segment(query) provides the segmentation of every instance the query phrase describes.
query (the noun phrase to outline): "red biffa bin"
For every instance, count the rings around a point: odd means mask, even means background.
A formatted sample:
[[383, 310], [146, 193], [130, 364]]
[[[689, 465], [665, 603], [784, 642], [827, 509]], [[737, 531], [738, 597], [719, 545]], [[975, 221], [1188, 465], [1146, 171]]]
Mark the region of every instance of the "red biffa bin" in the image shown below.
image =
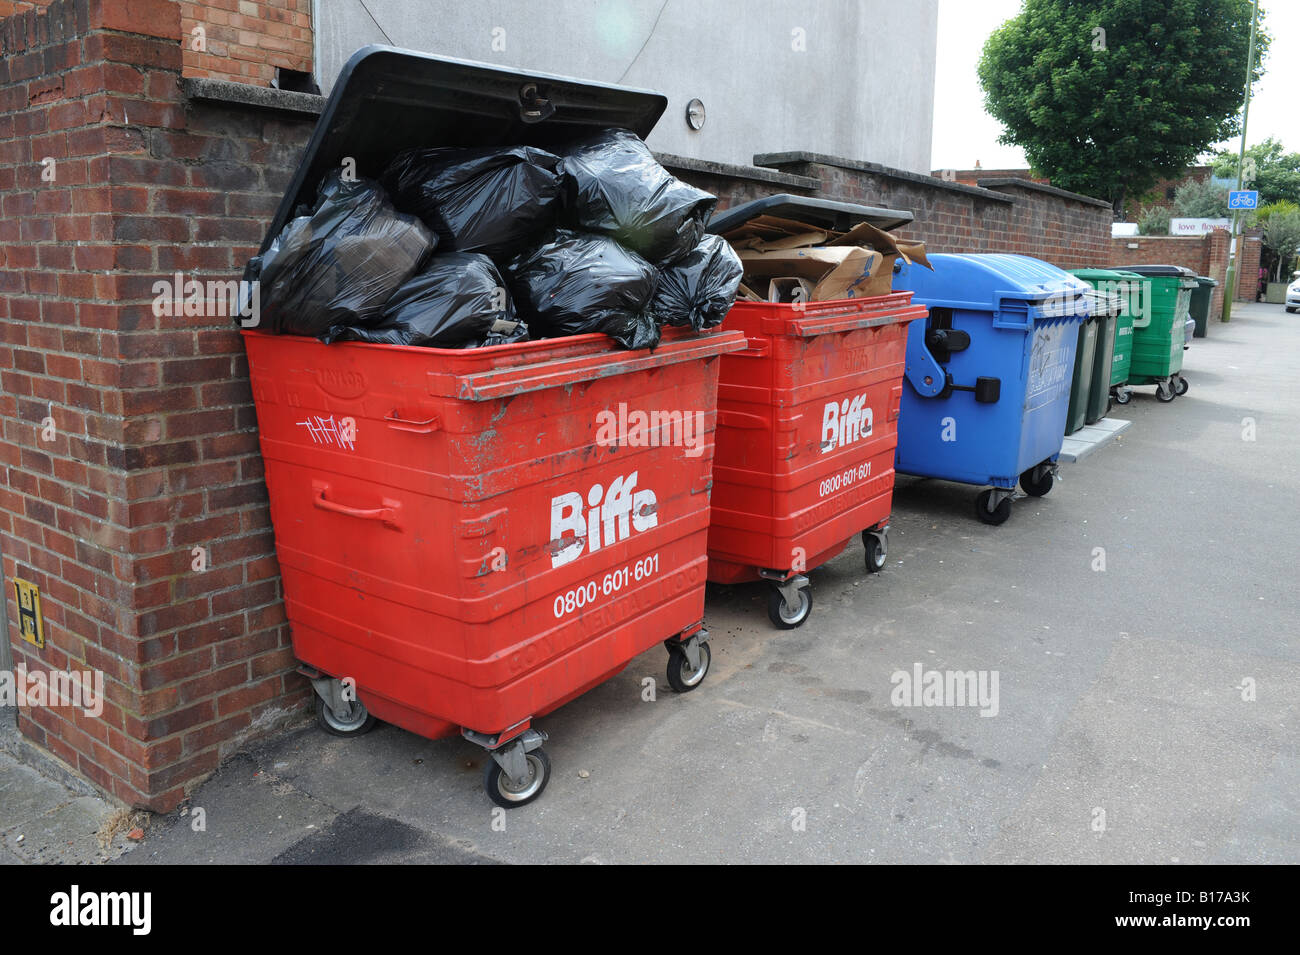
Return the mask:
[[[874, 297], [784, 304], [741, 300], [734, 305], [721, 327], [745, 333], [748, 349], [723, 357], [720, 376], [713, 495], [708, 545], [710, 582], [729, 583], [769, 579], [768, 614], [774, 625], [785, 630], [802, 625], [812, 611], [812, 592], [806, 572], [834, 558], [861, 531], [869, 573], [881, 570], [885, 563], [908, 324], [927, 315], [925, 308], [911, 305], [909, 292]], [[716, 216], [709, 230], [721, 234], [760, 214], [819, 224], [843, 232], [862, 220], [888, 229], [911, 220], [910, 214], [790, 196], [760, 200]]]
[[[485, 784], [492, 800], [509, 808], [535, 799], [546, 785], [550, 766], [533, 721], [621, 671], [630, 660], [658, 643], [668, 643], [670, 684], [685, 691], [703, 679], [711, 658], [702, 625], [718, 369], [721, 353], [745, 347], [740, 334], [669, 329], [655, 352], [620, 350], [603, 334], [462, 350], [318, 341], [297, 336], [244, 332], [293, 651], [316, 687], [321, 725], [344, 736], [366, 730], [376, 717], [431, 739], [457, 733], [489, 750]], [[442, 82], [454, 75], [456, 94], [440, 108], [519, 116], [523, 79], [545, 90], [556, 123], [621, 122], [645, 134], [662, 108], [662, 96], [613, 90], [614, 103], [632, 104], [641, 114], [612, 116], [594, 109], [605, 88], [380, 49], [357, 53], [340, 79], [313, 141], [363, 115], [370, 122], [393, 103], [408, 111], [443, 96]], [[602, 441], [601, 429], [637, 411], [677, 418], [686, 441]], [[407, 112], [400, 127], [446, 132], [443, 126]], [[499, 131], [483, 122], [501, 142], [527, 139], [525, 124]], [[281, 225], [297, 194], [292, 188], [278, 216]], [[315, 185], [300, 171], [297, 193]], [[306, 171], [319, 151], [309, 146]]]

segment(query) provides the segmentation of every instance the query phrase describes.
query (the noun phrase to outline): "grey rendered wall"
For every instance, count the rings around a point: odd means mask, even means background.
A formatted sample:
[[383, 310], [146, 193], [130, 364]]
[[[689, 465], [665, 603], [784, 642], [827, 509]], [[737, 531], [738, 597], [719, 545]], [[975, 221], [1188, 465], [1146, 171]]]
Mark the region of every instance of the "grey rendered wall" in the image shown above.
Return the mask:
[[[363, 0], [315, 0], [316, 73], [323, 92], [327, 92], [348, 56], [362, 45], [378, 43], [515, 67], [652, 89], [668, 94], [670, 106], [649, 141], [655, 151], [720, 162], [749, 164], [756, 153], [798, 150], [871, 161], [916, 172], [929, 172], [938, 0], [887, 3], [872, 0]], [[684, 120], [686, 105], [693, 97], [703, 100], [708, 116], [702, 131], [692, 131]]]

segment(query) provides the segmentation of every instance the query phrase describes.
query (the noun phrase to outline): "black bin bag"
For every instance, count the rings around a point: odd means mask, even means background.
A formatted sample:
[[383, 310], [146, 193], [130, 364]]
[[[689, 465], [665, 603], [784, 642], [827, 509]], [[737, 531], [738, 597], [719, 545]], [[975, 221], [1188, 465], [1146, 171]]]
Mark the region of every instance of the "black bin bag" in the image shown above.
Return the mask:
[[718, 235], [708, 235], [679, 262], [660, 270], [656, 292], [649, 307], [652, 315], [660, 325], [689, 326], [697, 331], [721, 324], [734, 302], [743, 274], [743, 264], [728, 242]]
[[609, 237], [558, 230], [549, 241], [516, 257], [506, 271], [517, 310], [526, 318], [533, 338], [546, 338], [597, 332], [607, 334], [627, 349], [653, 348], [660, 340], [659, 330], [647, 308], [656, 288], [657, 272], [648, 262]]
[[399, 209], [415, 214], [437, 233], [443, 251], [481, 252], [495, 258], [505, 258], [531, 244], [554, 226], [560, 200], [559, 157], [528, 145], [499, 148], [435, 148], [403, 151], [391, 162], [381, 179]]
[[624, 129], [609, 129], [579, 141], [564, 150], [561, 167], [564, 183], [565, 218], [568, 224], [587, 231], [609, 235], [656, 265], [669, 264], [694, 248], [704, 235], [706, 222], [718, 200], [714, 196], [678, 180], [664, 169], [637, 135]]
[[517, 318], [500, 273], [490, 259], [479, 253], [440, 253], [432, 256], [421, 271], [401, 287], [388, 301], [381, 323], [368, 328], [349, 328], [342, 331], [336, 340], [448, 348], [462, 348], [492, 346], [527, 339], [528, 327]]
[[417, 218], [397, 212], [376, 182], [362, 178], [347, 180], [338, 171], [321, 182], [314, 210], [291, 220], [265, 251], [250, 261], [247, 276], [258, 283], [261, 331], [312, 336], [329, 341], [344, 327], [370, 325], [380, 320], [389, 297], [416, 272], [436, 244], [436, 238]]

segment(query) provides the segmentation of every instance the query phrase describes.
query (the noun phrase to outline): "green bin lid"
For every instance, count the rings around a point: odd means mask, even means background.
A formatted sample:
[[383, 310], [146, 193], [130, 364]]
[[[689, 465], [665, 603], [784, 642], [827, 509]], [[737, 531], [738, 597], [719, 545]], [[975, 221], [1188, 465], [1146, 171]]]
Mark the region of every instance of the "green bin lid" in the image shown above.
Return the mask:
[[1182, 290], [1197, 287], [1196, 274], [1193, 270], [1181, 266], [1166, 264], [1141, 264], [1125, 266], [1127, 270], [1147, 278], [1181, 279], [1179, 286]]
[[1136, 273], [1128, 273], [1120, 270], [1101, 268], [1083, 268], [1068, 270], [1074, 275], [1091, 284], [1102, 281], [1117, 281], [1136, 277]]

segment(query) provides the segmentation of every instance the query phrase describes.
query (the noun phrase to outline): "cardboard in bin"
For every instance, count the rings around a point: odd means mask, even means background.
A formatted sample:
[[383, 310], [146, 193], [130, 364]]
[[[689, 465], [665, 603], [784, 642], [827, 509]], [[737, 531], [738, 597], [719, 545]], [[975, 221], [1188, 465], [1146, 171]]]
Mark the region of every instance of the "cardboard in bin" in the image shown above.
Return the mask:
[[[849, 298], [869, 297], [888, 294], [892, 283], [892, 257], [886, 269], [884, 255], [877, 251], [855, 246], [826, 246], [762, 252], [737, 249], [747, 278], [768, 280], [768, 300], [780, 302], [799, 301], [820, 301]], [[805, 297], [794, 297], [796, 293]]]
[[930, 268], [923, 243], [902, 242], [878, 225], [879, 221], [893, 224], [911, 221], [910, 213], [790, 196], [775, 196], [728, 210], [709, 227], [732, 243], [745, 268], [746, 288], [773, 302], [818, 301], [886, 295], [892, 290], [893, 265], [898, 258]]

